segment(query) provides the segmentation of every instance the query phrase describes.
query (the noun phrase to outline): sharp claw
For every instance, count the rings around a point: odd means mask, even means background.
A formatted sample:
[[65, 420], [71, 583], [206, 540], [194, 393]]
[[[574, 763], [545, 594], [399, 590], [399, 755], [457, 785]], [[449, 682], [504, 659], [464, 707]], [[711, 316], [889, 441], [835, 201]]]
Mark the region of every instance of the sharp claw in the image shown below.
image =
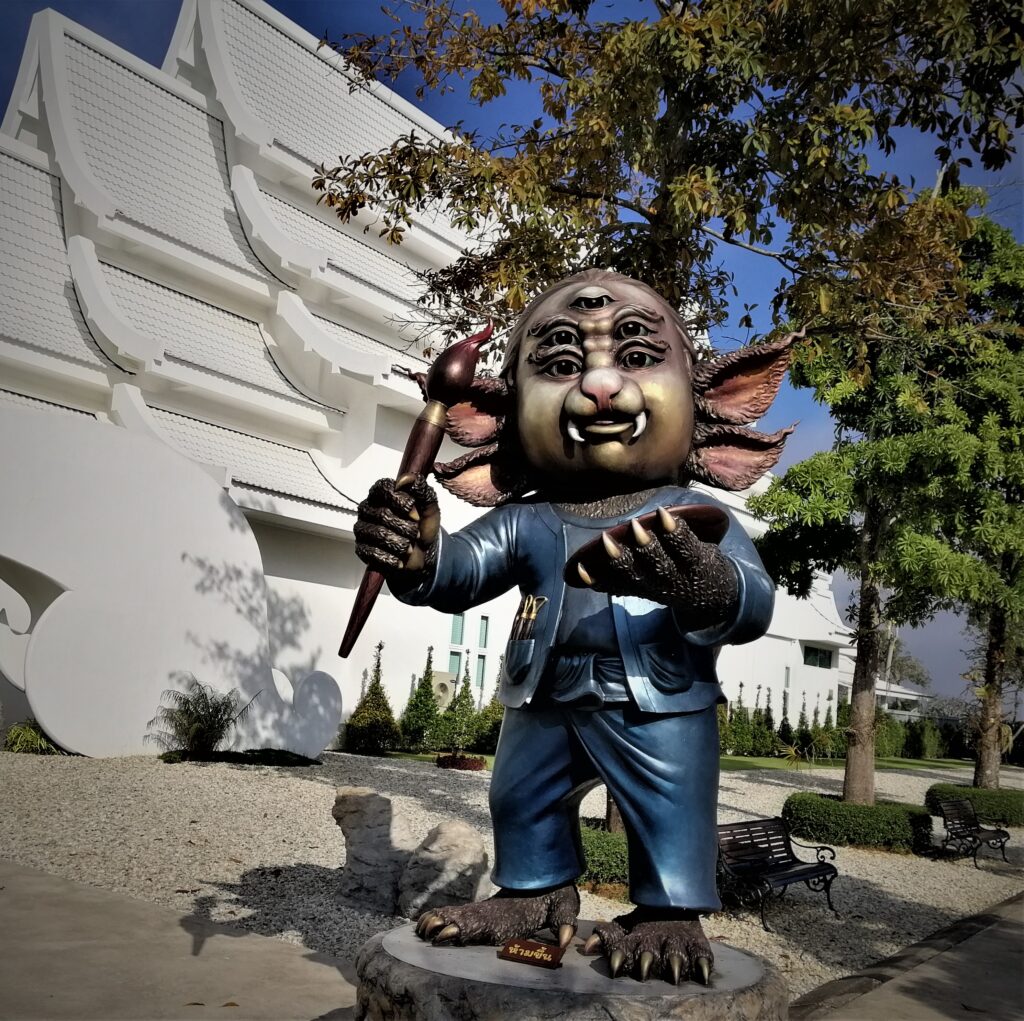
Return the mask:
[[659, 522], [662, 528], [667, 534], [675, 531], [677, 527], [677, 523], [670, 513], [663, 507], [658, 507], [658, 514]]
[[397, 490], [403, 489], [415, 480], [415, 475], [411, 473], [404, 473], [397, 478], [393, 487]]
[[646, 951], [640, 955], [639, 970], [639, 978], [641, 982], [646, 982], [649, 976], [650, 970], [655, 958], [654, 952]]
[[444, 927], [436, 936], [433, 942], [439, 944], [458, 937], [460, 930], [458, 925], [453, 923]]
[[435, 932], [442, 928], [445, 924], [440, 917], [434, 915], [424, 924], [423, 937], [429, 940]]
[[698, 980], [705, 986], [709, 985], [711, 969], [711, 963], [709, 959], [705, 957], [698, 957], [696, 964], [696, 969]]
[[669, 965], [672, 977], [672, 982], [675, 986], [680, 984], [684, 959], [681, 954], [676, 953], [668, 955]]
[[420, 918], [417, 924], [416, 931], [417, 935], [425, 938], [431, 923], [440, 923], [441, 919], [436, 915], [430, 912], [425, 912]]
[[593, 586], [594, 582], [592, 578], [581, 563], [577, 563], [577, 572], [582, 582], [589, 587]]
[[622, 549], [607, 532], [602, 532], [602, 540], [605, 551], [610, 558], [614, 560], [619, 558], [622, 553]]
[[562, 924], [558, 930], [558, 939], [559, 947], [565, 949], [571, 942], [575, 934], [576, 930], [575, 926], [568, 924]]
[[633, 536], [638, 546], [643, 547], [649, 545], [652, 540], [651, 534], [641, 525], [637, 519], [632, 519], [631, 526]]
[[621, 970], [625, 960], [625, 955], [624, 951], [620, 949], [616, 949], [611, 954], [609, 960], [609, 968], [611, 977], [615, 978]]
[[582, 952], [586, 955], [592, 955], [598, 953], [601, 943], [601, 937], [596, 933], [592, 933], [587, 939], [584, 944]]

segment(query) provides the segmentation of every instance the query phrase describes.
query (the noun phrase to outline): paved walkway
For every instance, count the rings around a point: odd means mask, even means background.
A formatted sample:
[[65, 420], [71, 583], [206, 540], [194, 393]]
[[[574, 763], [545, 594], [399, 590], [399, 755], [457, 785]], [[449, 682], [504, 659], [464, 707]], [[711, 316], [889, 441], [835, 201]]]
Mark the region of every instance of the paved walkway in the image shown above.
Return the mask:
[[0, 858], [0, 1020], [5, 1021], [194, 1021], [213, 1019], [240, 1021], [338, 1021], [352, 1017], [355, 995], [350, 964], [279, 940], [211, 923], [197, 923], [172, 909], [71, 882]]
[[[355, 993], [351, 964], [274, 939], [211, 923], [198, 923], [174, 910], [71, 882], [0, 858], [0, 1021], [206, 1021], [211, 1018], [247, 1021], [341, 1021], [352, 1018]], [[963, 920], [858, 975], [827, 984], [793, 1004], [792, 1021], [979, 1021], [1024, 1021], [1024, 893], [979, 916]]]

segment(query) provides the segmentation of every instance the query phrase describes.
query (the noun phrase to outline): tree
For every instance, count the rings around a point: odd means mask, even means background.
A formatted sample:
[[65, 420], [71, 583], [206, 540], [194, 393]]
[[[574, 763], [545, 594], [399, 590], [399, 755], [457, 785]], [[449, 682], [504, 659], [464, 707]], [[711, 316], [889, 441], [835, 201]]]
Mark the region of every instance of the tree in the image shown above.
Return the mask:
[[743, 704], [743, 682], [740, 682], [738, 695], [731, 713], [730, 730], [734, 755], [748, 756], [752, 754], [753, 748], [753, 734], [749, 712]]
[[788, 717], [789, 697], [788, 692], [783, 691], [783, 704], [782, 717], [778, 732], [778, 741], [785, 749], [794, 745], [795, 738], [791, 724]]
[[459, 691], [439, 717], [437, 745], [454, 754], [460, 754], [468, 748], [474, 739], [475, 731], [476, 711], [469, 671], [469, 651], [466, 649], [466, 665]]
[[429, 646], [424, 670], [410, 699], [401, 717], [400, 726], [404, 746], [414, 752], [421, 752], [430, 746], [431, 735], [436, 727], [439, 716], [438, 706], [433, 687], [433, 667], [432, 660], [433, 646]]
[[806, 709], [806, 693], [804, 693], [802, 699], [801, 707], [798, 718], [795, 739], [795, 746], [807, 756], [813, 744], [813, 738], [809, 724]]
[[886, 667], [882, 677], [883, 683], [890, 682], [897, 685], [915, 687], [927, 691], [931, 686], [931, 677], [924, 665], [908, 651], [893, 627], [886, 651]]
[[501, 727], [504, 715], [504, 707], [498, 699], [498, 693], [496, 689], [486, 706], [482, 708], [475, 719], [475, 734], [472, 750], [477, 753], [494, 754], [496, 750]]
[[[446, 334], [463, 335], [488, 315], [502, 323], [548, 283], [588, 265], [606, 266], [640, 278], [702, 320], [720, 321], [732, 280], [719, 264], [723, 245], [759, 254], [782, 276], [774, 297], [777, 313], [800, 291], [826, 297], [833, 277], [855, 269], [867, 289], [892, 302], [907, 302], [909, 290], [931, 284], [894, 267], [894, 256], [910, 265], [940, 237], [924, 218], [908, 222], [906, 184], [867, 158], [875, 147], [891, 155], [905, 127], [932, 134], [945, 183], [955, 183], [965, 151], [976, 151], [989, 169], [1006, 165], [1024, 102], [1014, 80], [1022, 30], [1011, 0], [963, 5], [858, 0], [825, 9], [816, 0], [690, 0], [650, 0], [637, 4], [636, 17], [603, 17], [594, 0], [500, 0], [503, 14], [491, 23], [457, 0], [418, 0], [416, 25], [404, 9], [391, 35], [347, 35], [334, 45], [365, 85], [409, 72], [419, 77], [418, 95], [462, 88], [482, 107], [495, 102], [501, 127], [491, 134], [459, 125], [442, 137], [414, 131], [375, 152], [354, 155], [320, 171], [314, 183], [343, 221], [368, 213], [379, 234], [398, 244], [415, 215], [436, 210], [482, 239], [451, 267], [424, 274], [426, 307], [443, 313]], [[503, 102], [516, 105], [503, 117]]]
[[348, 720], [345, 731], [344, 750], [356, 754], [381, 755], [399, 746], [402, 738], [383, 684], [381, 660], [384, 643], [380, 641], [376, 646], [371, 676], [365, 692]]

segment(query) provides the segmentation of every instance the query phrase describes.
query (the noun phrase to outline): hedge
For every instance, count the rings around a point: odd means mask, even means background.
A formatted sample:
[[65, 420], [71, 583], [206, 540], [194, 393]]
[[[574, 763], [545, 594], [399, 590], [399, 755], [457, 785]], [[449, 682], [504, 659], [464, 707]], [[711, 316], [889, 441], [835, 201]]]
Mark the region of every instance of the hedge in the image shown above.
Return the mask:
[[613, 833], [585, 823], [580, 826], [580, 832], [586, 865], [584, 873], [580, 877], [580, 883], [628, 883], [628, 853], [625, 833]]
[[784, 804], [782, 816], [794, 837], [832, 845], [851, 845], [883, 848], [896, 851], [926, 852], [931, 846], [931, 816], [924, 807], [902, 803], [881, 802], [868, 806], [844, 802], [835, 796], [804, 792], [791, 795]]
[[995, 790], [956, 785], [948, 783], [941, 783], [930, 786], [925, 796], [925, 805], [932, 815], [939, 815], [938, 801], [962, 799], [971, 801], [980, 820], [988, 822], [997, 822], [1013, 826], [1024, 826], [1024, 791], [1003, 789]]

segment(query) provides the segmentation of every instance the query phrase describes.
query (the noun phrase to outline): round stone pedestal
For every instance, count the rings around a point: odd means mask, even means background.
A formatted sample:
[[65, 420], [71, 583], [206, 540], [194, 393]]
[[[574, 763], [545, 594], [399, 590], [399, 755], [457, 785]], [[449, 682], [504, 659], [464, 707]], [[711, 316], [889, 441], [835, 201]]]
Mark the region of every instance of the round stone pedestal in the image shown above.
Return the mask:
[[435, 947], [418, 938], [411, 923], [375, 937], [362, 946], [355, 965], [359, 979], [357, 1021], [552, 1021], [569, 1017], [576, 1021], [655, 1021], [684, 1018], [688, 1021], [785, 1021], [788, 1014], [788, 993], [781, 975], [763, 960], [721, 944], [714, 944], [715, 967], [709, 987], [690, 981], [675, 987], [658, 978], [642, 983], [627, 975], [611, 980], [605, 959], [581, 955], [582, 941], [589, 935], [594, 923], [581, 921], [577, 937], [564, 955], [561, 968], [553, 970], [498, 959], [496, 947]]

